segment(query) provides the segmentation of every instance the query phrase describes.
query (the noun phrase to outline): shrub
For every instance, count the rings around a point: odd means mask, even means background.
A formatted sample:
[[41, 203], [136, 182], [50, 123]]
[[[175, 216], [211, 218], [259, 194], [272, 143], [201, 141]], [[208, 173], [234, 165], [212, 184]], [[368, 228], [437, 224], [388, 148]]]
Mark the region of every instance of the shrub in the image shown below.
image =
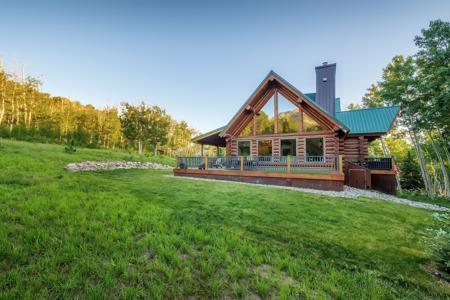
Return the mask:
[[403, 160], [400, 165], [401, 169], [400, 177], [401, 183], [401, 188], [409, 190], [418, 190], [423, 188], [423, 181], [421, 175], [419, 166], [413, 153], [412, 148], [406, 154], [405, 158]]
[[432, 234], [431, 238], [427, 239], [430, 245], [431, 257], [435, 262], [438, 268], [443, 274], [447, 280], [450, 280], [450, 215], [443, 213], [434, 213], [433, 218], [435, 226], [429, 230]]
[[76, 151], [76, 149], [74, 145], [74, 140], [71, 140], [65, 148], [65, 152], [70, 153], [75, 153]]

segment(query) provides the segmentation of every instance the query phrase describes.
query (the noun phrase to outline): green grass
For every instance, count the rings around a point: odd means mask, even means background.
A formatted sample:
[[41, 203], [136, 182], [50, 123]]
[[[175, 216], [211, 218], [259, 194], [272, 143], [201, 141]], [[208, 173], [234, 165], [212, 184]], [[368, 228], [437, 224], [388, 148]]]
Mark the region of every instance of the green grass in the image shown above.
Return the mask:
[[423, 193], [421, 192], [412, 191], [406, 190], [401, 191], [403, 192], [399, 192], [398, 191], [397, 196], [407, 199], [415, 201], [433, 204], [445, 207], [450, 208], [450, 198], [440, 197], [436, 197], [430, 198]]
[[63, 170], [67, 162], [89, 160], [124, 159], [127, 154], [102, 150], [78, 149], [75, 154], [64, 153], [62, 146], [3, 141], [0, 145], [0, 299], [79, 298], [109, 299], [114, 298], [149, 298], [153, 299], [194, 298], [267, 298], [344, 299], [443, 298], [450, 297], [450, 288], [427, 273], [421, 266], [429, 262], [422, 239], [431, 223], [431, 212], [388, 202], [366, 199], [348, 200], [266, 187], [191, 180], [167, 176], [171, 171], [126, 170], [72, 173]]

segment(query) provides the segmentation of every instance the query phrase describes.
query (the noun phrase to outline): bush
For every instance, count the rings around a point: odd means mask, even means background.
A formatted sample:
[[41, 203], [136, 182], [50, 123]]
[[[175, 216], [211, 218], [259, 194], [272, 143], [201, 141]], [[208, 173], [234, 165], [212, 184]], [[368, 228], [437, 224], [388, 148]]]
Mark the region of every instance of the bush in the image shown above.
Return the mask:
[[76, 149], [74, 145], [74, 140], [71, 140], [65, 148], [65, 152], [70, 153], [75, 153], [76, 151]]
[[420, 168], [417, 162], [414, 154], [411, 148], [406, 154], [405, 158], [403, 160], [400, 165], [401, 169], [400, 177], [401, 183], [401, 188], [409, 190], [418, 190], [423, 188], [423, 182], [420, 171]]
[[433, 218], [435, 226], [428, 230], [432, 233], [432, 237], [427, 240], [430, 245], [431, 257], [435, 262], [439, 270], [443, 273], [442, 275], [448, 280], [450, 280], [450, 215], [443, 213], [434, 213]]

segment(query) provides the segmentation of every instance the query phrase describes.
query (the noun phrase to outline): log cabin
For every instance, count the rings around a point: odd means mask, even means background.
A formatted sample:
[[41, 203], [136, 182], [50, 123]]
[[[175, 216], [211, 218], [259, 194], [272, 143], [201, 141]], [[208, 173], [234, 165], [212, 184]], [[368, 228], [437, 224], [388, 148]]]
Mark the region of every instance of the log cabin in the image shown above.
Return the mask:
[[[399, 111], [397, 106], [341, 111], [340, 99], [335, 94], [336, 64], [323, 63], [315, 68], [316, 76], [316, 91], [312, 93], [303, 93], [275, 72], [271, 71], [226, 125], [194, 138], [195, 143], [201, 144], [201, 155], [190, 157], [177, 157], [177, 164], [174, 170], [175, 176], [185, 176], [279, 185], [341, 191], [345, 184], [359, 188], [374, 189], [393, 194], [396, 190], [396, 170], [391, 157], [368, 157], [368, 143], [386, 135], [393, 125]], [[216, 146], [218, 156], [204, 156], [203, 145]], [[224, 148], [225, 155], [219, 156], [220, 148]]]

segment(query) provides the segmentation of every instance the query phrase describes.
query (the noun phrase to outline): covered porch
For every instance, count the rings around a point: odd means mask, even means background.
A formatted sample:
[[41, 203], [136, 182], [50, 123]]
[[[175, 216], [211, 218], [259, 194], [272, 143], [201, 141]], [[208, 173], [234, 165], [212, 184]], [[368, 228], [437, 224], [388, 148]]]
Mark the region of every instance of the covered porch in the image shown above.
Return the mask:
[[277, 156], [218, 156], [212, 157], [204, 156], [202, 157], [178, 157], [174, 174], [176, 176], [182, 176], [226, 180], [253, 183], [268, 184], [339, 191], [343, 190], [344, 178], [342, 157], [337, 156], [319, 157]]

